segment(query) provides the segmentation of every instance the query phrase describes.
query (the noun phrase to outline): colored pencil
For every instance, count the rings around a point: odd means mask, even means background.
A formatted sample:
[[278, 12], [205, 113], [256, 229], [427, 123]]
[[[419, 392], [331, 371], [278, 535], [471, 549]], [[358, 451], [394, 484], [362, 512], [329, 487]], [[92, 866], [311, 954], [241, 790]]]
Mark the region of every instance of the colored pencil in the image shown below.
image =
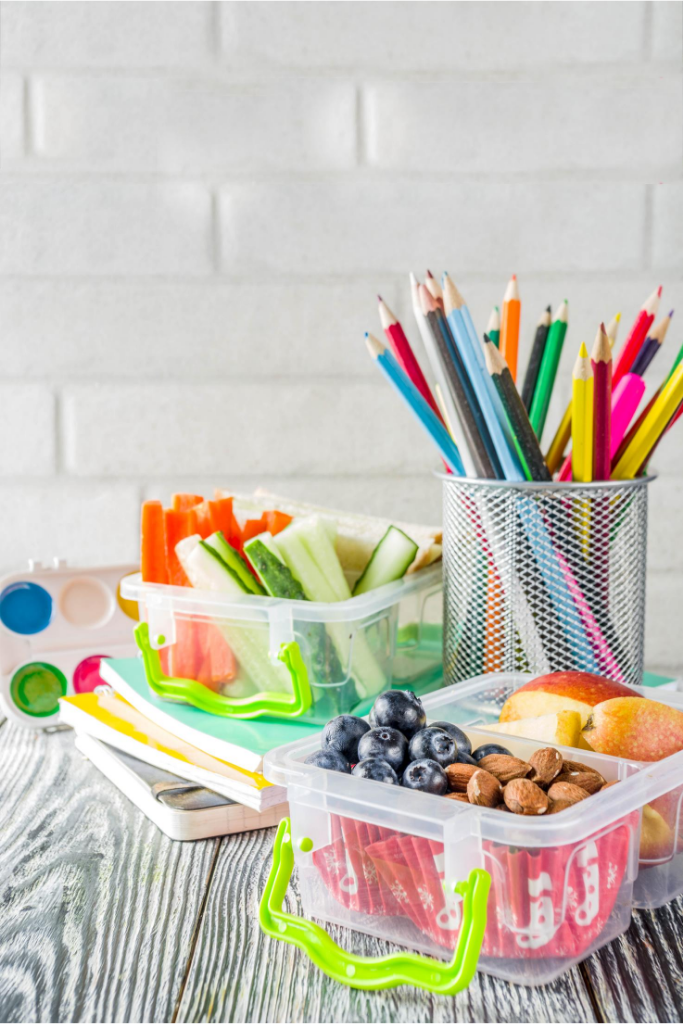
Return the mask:
[[[561, 466], [563, 473], [559, 479], [571, 479], [571, 453], [564, 461], [564, 454], [571, 437], [572, 400], [570, 400], [546, 454], [546, 461], [549, 470], [553, 475]], [[615, 342], [621, 314], [617, 313], [606, 327], [606, 331], [612, 350]]]
[[467, 304], [448, 274], [444, 274], [443, 282], [445, 311], [452, 334], [475, 393], [478, 404], [486, 423], [504, 479], [512, 481], [522, 481], [525, 477], [521, 464], [516, 454], [513, 432], [506, 420], [502, 403], [486, 368], [482, 346], [477, 336]]
[[572, 411], [572, 477], [575, 482], [583, 483], [592, 481], [593, 437], [593, 371], [586, 346], [583, 342], [573, 370]]
[[464, 468], [457, 448], [440, 419], [434, 413], [417, 389], [402, 370], [392, 353], [376, 338], [370, 334], [365, 334], [368, 350], [386, 376], [401, 395], [426, 432], [435, 443], [443, 459], [455, 475], [464, 476]]
[[683, 400], [683, 365], [679, 365], [664, 386], [649, 412], [636, 432], [632, 440], [614, 468], [613, 475], [616, 479], [633, 479], [646, 463], [653, 449]]
[[593, 464], [592, 471], [594, 480], [609, 480], [611, 464], [611, 404], [612, 382], [612, 360], [610, 344], [603, 323], [598, 330], [591, 356], [594, 383], [593, 388]]
[[655, 327], [651, 329], [634, 361], [630, 372], [642, 376], [646, 371], [653, 360], [660, 350], [666, 336], [674, 312], [673, 308], [667, 316], [661, 319]]
[[502, 353], [485, 337], [484, 354], [488, 371], [500, 397], [504, 411], [510, 422], [512, 435], [515, 440], [515, 447], [527, 480], [540, 481], [550, 481], [551, 477], [544, 460], [535, 434], [531, 426], [526, 409], [520, 397]]
[[537, 324], [535, 335], [524, 380], [521, 398], [528, 413], [530, 409], [533, 396], [536, 385], [551, 322], [551, 309], [549, 305], [541, 316]]
[[500, 315], [498, 306], [494, 306], [491, 312], [487, 326], [486, 333], [495, 347], [499, 348], [500, 336]]
[[540, 442], [543, 432], [562, 350], [567, 330], [568, 314], [568, 304], [565, 299], [558, 309], [552, 322], [549, 330], [536, 386], [534, 392], [530, 412], [530, 420]]
[[[664, 386], [670, 379], [676, 369], [683, 361], [683, 345], [682, 345], [675, 358], [667, 376], [663, 382], [655, 392], [628, 430], [617, 450], [612, 462], [613, 469], [628, 447], [647, 416], [650, 412], [658, 398]], [[673, 418], [667, 429], [669, 429], [680, 415], [679, 411]]]
[[646, 388], [645, 382], [642, 377], [632, 373], [624, 375], [612, 393], [612, 410], [610, 456], [610, 460], [613, 460], [636, 412]]
[[650, 295], [639, 311], [629, 334], [616, 359], [613, 369], [613, 385], [616, 386], [625, 373], [629, 372], [653, 322], [657, 311], [662, 290], [662, 285]]
[[444, 311], [444, 300], [441, 286], [438, 281], [428, 269], [426, 272], [425, 285], [434, 299], [440, 310]]
[[421, 309], [419, 293], [419, 284], [414, 274], [410, 273], [411, 296], [414, 315], [432, 373], [439, 387], [446, 411], [444, 418], [448, 422], [450, 431], [459, 450], [468, 477], [475, 478], [478, 474], [472, 454], [468, 437], [465, 432], [458, 409], [452, 394], [451, 387], [441, 355], [434, 336]]
[[424, 284], [419, 286], [419, 293], [421, 308], [432, 334], [448, 383], [449, 391], [453, 399], [474, 464], [477, 476], [488, 478], [501, 478], [500, 466], [495, 467], [492, 459], [495, 455], [490, 437], [479, 408], [470, 382], [445, 319], [428, 289]]
[[420, 366], [400, 323], [382, 298], [378, 295], [380, 321], [385, 335], [400, 366], [435, 413], [441, 419], [441, 414], [436, 403]]
[[513, 274], [509, 282], [504, 296], [500, 338], [500, 348], [514, 381], [516, 382], [521, 305], [516, 275]]

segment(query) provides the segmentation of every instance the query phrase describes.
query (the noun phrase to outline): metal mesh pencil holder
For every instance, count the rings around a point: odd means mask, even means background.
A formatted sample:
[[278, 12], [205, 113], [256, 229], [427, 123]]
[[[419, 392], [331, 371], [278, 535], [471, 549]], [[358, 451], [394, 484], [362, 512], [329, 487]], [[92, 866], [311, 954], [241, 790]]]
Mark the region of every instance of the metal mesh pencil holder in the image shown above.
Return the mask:
[[444, 671], [446, 685], [487, 672], [547, 672], [573, 669], [591, 672], [634, 685], [642, 682], [645, 608], [648, 478], [579, 484], [498, 482], [443, 476], [444, 567]]

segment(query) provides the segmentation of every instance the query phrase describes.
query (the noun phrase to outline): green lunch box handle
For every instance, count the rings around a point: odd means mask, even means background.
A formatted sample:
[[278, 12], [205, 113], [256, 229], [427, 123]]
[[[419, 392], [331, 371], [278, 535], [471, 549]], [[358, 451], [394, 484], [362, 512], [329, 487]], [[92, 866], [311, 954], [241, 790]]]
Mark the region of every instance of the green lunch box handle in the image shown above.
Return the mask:
[[290, 642], [281, 646], [278, 657], [288, 669], [292, 682], [292, 694], [264, 691], [245, 698], [231, 698], [214, 692], [195, 680], [168, 676], [163, 672], [159, 652], [151, 646], [148, 623], [142, 621], [134, 629], [135, 640], [141, 652], [147, 683], [157, 696], [167, 699], [185, 702], [201, 710], [220, 716], [241, 719], [249, 719], [261, 716], [284, 718], [295, 718], [305, 713], [312, 706], [312, 696], [307, 670], [297, 642]]
[[[453, 959], [447, 963], [412, 953], [396, 953], [378, 958], [361, 957], [348, 953], [335, 943], [324, 929], [314, 923], [287, 913], [281, 909], [294, 864], [290, 819], [286, 818], [280, 822], [274, 845], [273, 862], [259, 908], [259, 920], [262, 929], [266, 934], [297, 946], [329, 977], [345, 985], [364, 990], [380, 990], [407, 984], [441, 995], [452, 995], [466, 988], [475, 973], [486, 926], [486, 908], [491, 879], [486, 870], [476, 869], [471, 871], [468, 881], [456, 883], [455, 890], [463, 899], [463, 921]], [[301, 839], [305, 850], [313, 849], [310, 840]]]

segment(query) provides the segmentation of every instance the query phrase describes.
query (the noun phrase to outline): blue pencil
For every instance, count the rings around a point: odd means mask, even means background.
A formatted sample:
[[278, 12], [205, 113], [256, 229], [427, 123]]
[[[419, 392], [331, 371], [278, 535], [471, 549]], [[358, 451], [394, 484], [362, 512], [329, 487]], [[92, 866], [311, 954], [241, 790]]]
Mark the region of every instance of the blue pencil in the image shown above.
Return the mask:
[[443, 459], [455, 475], [464, 476], [465, 472], [461, 457], [457, 447], [443, 425], [403, 371], [391, 352], [373, 335], [366, 333], [365, 337], [369, 352], [391, 383], [402, 396], [417, 419], [436, 445]]
[[505, 479], [509, 481], [523, 481], [525, 477], [511, 438], [506, 435], [507, 418], [485, 365], [483, 350], [477, 338], [469, 311], [450, 278], [444, 274], [444, 299], [447, 319], [476, 394], [479, 405], [486, 422]]

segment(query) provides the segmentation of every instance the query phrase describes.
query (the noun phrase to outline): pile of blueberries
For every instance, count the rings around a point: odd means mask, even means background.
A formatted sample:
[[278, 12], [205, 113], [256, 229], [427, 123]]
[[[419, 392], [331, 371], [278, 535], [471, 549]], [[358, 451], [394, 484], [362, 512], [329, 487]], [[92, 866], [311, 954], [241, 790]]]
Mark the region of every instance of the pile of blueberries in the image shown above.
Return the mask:
[[427, 728], [425, 711], [419, 698], [411, 691], [392, 690], [378, 695], [369, 716], [370, 722], [352, 715], [341, 715], [328, 722], [323, 731], [322, 748], [308, 755], [305, 762], [322, 768], [437, 795], [445, 795], [449, 790], [448, 780], [444, 769], [456, 762], [476, 765], [481, 758], [494, 753], [510, 755], [510, 751], [495, 743], [485, 744], [472, 751], [470, 740], [462, 730], [449, 722], [436, 722]]

